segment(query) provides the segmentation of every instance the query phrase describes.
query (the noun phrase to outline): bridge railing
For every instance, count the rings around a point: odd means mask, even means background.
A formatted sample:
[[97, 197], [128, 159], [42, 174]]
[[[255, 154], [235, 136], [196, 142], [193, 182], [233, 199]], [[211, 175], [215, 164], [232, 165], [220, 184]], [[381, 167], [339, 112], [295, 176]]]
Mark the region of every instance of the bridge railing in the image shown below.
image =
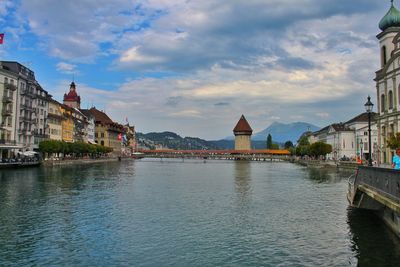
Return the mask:
[[399, 200], [400, 200], [400, 170], [396, 170], [392, 169], [371, 167], [364, 166], [360, 166], [355, 180], [355, 186], [362, 184], [372, 187]]

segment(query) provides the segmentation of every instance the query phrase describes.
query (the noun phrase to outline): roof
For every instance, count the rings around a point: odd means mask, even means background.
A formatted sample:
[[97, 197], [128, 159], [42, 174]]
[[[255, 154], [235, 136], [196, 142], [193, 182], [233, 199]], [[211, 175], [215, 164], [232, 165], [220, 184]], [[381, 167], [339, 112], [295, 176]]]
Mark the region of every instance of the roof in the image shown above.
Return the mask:
[[91, 107], [93, 108], [89, 109], [89, 112], [94, 116], [95, 120], [96, 123], [109, 124], [113, 124], [113, 121], [109, 118], [107, 114], [99, 110], [98, 111], [95, 107]]
[[85, 115], [85, 116], [89, 118], [93, 117], [94, 119], [94, 115], [89, 111], [91, 110], [85, 109], [79, 109], [81, 113]]
[[249, 134], [251, 135], [253, 130], [252, 129], [244, 116], [245, 115], [242, 115], [238, 122], [233, 130], [234, 133], [240, 133]]
[[338, 132], [341, 131], [353, 131], [353, 130], [349, 128], [342, 123], [334, 123], [336, 124], [332, 124], [331, 126], [334, 130]]
[[395, 26], [400, 26], [400, 12], [395, 6], [394, 8], [393, 0], [391, 1], [391, 6], [389, 10], [381, 20], [379, 23], [379, 28], [383, 31], [385, 31], [387, 28]]
[[[360, 114], [346, 122], [344, 123], [346, 124], [350, 124], [356, 122], [368, 122], [368, 113], [366, 112], [361, 114]], [[378, 114], [374, 112], [372, 112], [371, 115], [371, 120], [373, 121], [375, 117]]]
[[80, 103], [80, 97], [77, 93], [76, 90], [76, 86], [74, 82], [73, 81], [70, 85], [70, 92], [69, 90], [68, 94], [64, 94], [64, 101], [75, 101], [79, 103]]

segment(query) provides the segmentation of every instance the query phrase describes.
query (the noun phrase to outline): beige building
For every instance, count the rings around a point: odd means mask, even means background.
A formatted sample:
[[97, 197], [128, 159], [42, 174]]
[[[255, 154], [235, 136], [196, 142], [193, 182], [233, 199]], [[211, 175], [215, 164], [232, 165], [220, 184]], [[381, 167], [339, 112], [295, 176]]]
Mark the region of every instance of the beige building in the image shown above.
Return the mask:
[[125, 133], [124, 126], [118, 123], [114, 122], [103, 112], [93, 107], [89, 111], [95, 118], [95, 142], [100, 145], [113, 148], [113, 154], [121, 154], [122, 149], [123, 145], [123, 134]]
[[237, 124], [233, 130], [233, 132], [235, 136], [235, 150], [251, 150], [251, 141], [252, 129], [247, 121], [244, 116], [245, 115], [242, 115]]
[[55, 100], [51, 99], [49, 102], [48, 107], [48, 119], [47, 117], [48, 132], [49, 138], [52, 140], [62, 140], [62, 125], [63, 117], [61, 109], [61, 104]]

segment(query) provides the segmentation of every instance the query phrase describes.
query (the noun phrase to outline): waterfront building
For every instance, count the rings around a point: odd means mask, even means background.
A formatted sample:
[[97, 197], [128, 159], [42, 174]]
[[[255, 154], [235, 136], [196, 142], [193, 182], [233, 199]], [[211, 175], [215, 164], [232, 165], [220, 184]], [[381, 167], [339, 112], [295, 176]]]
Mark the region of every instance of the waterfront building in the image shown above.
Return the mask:
[[0, 128], [0, 157], [5, 158], [10, 157], [13, 150], [21, 149], [22, 145], [18, 144], [16, 141], [16, 105], [18, 97], [17, 89], [18, 79], [18, 74], [12, 72], [9, 68], [5, 66], [0, 62]]
[[50, 96], [39, 84], [34, 92], [34, 97], [32, 105], [34, 112], [35, 121], [34, 125], [33, 138], [34, 138], [33, 149], [36, 150], [39, 148], [39, 144], [40, 142], [49, 138], [48, 131], [49, 131], [47, 122], [48, 114], [48, 103], [51, 98], [51, 94]]
[[48, 130], [49, 139], [54, 140], [62, 140], [62, 128], [63, 114], [61, 110], [61, 106], [62, 104], [57, 101], [53, 99], [49, 99], [48, 109], [48, 113], [47, 111], [48, 116], [47, 120]]
[[113, 154], [120, 154], [122, 146], [122, 134], [124, 134], [124, 127], [120, 124], [112, 121], [106, 113], [97, 109], [93, 107], [88, 111], [94, 116], [95, 120], [95, 142], [100, 145], [109, 147], [113, 148]]
[[392, 0], [391, 6], [389, 10], [379, 23], [379, 27], [381, 31], [377, 36], [380, 48], [380, 68], [376, 73], [375, 82], [376, 80], [377, 106], [378, 115], [377, 119], [378, 139], [379, 160], [383, 163], [390, 163], [395, 152], [387, 147], [387, 138], [400, 131], [400, 49], [400, 11], [394, 5]]
[[61, 111], [63, 118], [61, 123], [62, 127], [62, 141], [69, 142], [73, 142], [74, 140], [74, 128], [73, 113], [73, 109], [67, 105], [61, 104]]
[[[15, 81], [16, 91], [16, 95], [15, 102], [6, 104], [6, 109], [3, 108], [2, 116], [11, 117], [14, 112], [15, 118], [11, 119], [12, 124], [14, 129], [12, 138], [17, 143], [21, 145], [21, 150], [32, 150], [37, 147], [34, 143], [34, 139], [35, 129], [40, 130], [40, 126], [37, 125], [37, 118], [39, 118], [39, 123], [41, 116], [36, 113], [41, 110], [36, 106], [38, 102], [37, 100], [38, 94], [45, 98], [47, 93], [48, 92], [44, 91], [36, 80], [33, 71], [17, 62], [11, 61], [1, 61], [2, 69], [12, 73], [18, 79]], [[44, 103], [43, 110], [46, 108]], [[8, 118], [6, 123], [10, 122]], [[44, 120], [42, 126], [45, 126]], [[42, 129], [42, 135], [43, 133], [43, 127]]]
[[86, 132], [86, 140], [88, 143], [95, 144], [95, 118], [88, 109], [80, 109], [80, 112], [82, 112], [86, 118], [87, 123]]
[[[313, 142], [323, 142], [332, 146], [332, 153], [327, 154], [327, 158], [337, 160], [343, 158], [347, 158], [354, 159], [358, 157], [365, 159], [369, 158], [368, 137], [368, 113], [363, 113], [358, 115], [346, 122], [342, 123], [334, 123], [310, 134], [308, 138], [311, 145]], [[375, 117], [375, 113], [373, 113], [371, 123], [372, 156], [372, 159], [376, 160], [377, 142], [378, 141], [376, 124], [374, 119]]]
[[88, 124], [86, 116], [77, 108], [72, 108], [72, 118], [74, 126], [73, 135], [73, 141], [75, 142], [79, 141], [80, 142], [88, 142], [87, 139], [87, 132]]
[[252, 129], [247, 121], [244, 116], [243, 114], [233, 130], [234, 136], [235, 134], [235, 150], [251, 150], [251, 141]]

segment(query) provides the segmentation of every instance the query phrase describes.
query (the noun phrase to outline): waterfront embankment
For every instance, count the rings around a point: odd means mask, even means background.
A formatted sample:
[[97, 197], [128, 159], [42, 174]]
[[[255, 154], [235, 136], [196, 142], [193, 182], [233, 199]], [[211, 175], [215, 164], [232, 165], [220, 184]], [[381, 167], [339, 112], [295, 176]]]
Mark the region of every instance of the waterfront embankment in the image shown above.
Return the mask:
[[127, 157], [104, 157], [100, 158], [78, 158], [58, 159], [47, 159], [43, 161], [42, 160], [42, 165], [45, 166], [61, 166], [79, 164], [89, 164], [98, 163], [109, 162], [113, 162], [121, 160], [133, 160], [133, 158]]

